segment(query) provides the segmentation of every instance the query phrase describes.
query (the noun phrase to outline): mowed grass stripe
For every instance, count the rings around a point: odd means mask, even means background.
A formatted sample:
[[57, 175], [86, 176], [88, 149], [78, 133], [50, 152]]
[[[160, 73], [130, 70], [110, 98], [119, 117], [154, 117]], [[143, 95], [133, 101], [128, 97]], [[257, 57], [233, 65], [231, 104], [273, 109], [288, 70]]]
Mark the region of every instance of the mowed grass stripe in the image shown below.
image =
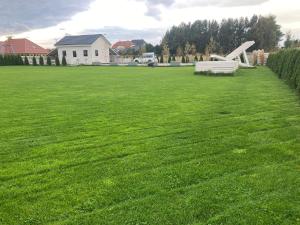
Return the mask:
[[[42, 157], [53, 158], [64, 158], [66, 153], [70, 156], [70, 149], [73, 153], [75, 146], [75, 151], [80, 155], [76, 156], [74, 153], [73, 160], [75, 156], [79, 160], [82, 158], [81, 151], [84, 148], [85, 151], [93, 151], [97, 152], [97, 148], [100, 149], [105, 148], [104, 152], [106, 156], [108, 153], [108, 160], [111, 159], [115, 150], [114, 145], [118, 146], [120, 144], [126, 145], [127, 147], [132, 146], [145, 146], [141, 141], [145, 141], [150, 138], [139, 140], [134, 142], [130, 141], [126, 143], [119, 143], [108, 145], [96, 145], [88, 146], [86, 142], [81, 142], [76, 146], [72, 145], [66, 146], [62, 146], [62, 149], [67, 150], [67, 153], [63, 152], [53, 152], [52, 156], [49, 154], [38, 157], [37, 156], [37, 160], [31, 160], [32, 162], [36, 161], [36, 165], [41, 165], [40, 160]], [[179, 142], [182, 146], [197, 142], [198, 144], [202, 142], [204, 145], [208, 138], [210, 141], [216, 141], [221, 138], [226, 140], [228, 138], [232, 138], [225, 135], [231, 130], [222, 129], [222, 133], [218, 133], [216, 137], [215, 134], [210, 135], [209, 134], [209, 139], [207, 133], [203, 138], [198, 138], [201, 133], [205, 134], [205, 130], [197, 134], [187, 133], [183, 132], [177, 133], [181, 136], [178, 136]], [[253, 135], [254, 137], [259, 135], [264, 136], [264, 138], [268, 137], [274, 135], [274, 131], [276, 131], [280, 134], [286, 130], [286, 128], [291, 128], [291, 126], [287, 126], [289, 127], [273, 128], [271, 129], [269, 126], [267, 130], [263, 129], [262, 131], [258, 130], [253, 132], [247, 132], [249, 139]], [[128, 152], [122, 151], [121, 156], [125, 156], [133, 154], [137, 154], [141, 151], [134, 149], [132, 154], [132, 151]], [[236, 140], [239, 137], [244, 138], [238, 131], [235, 135]], [[27, 166], [26, 160], [29, 160], [25, 158], [22, 162]], [[161, 140], [162, 136], [156, 137], [150, 137]], [[153, 143], [151, 141], [149, 146], [146, 148], [150, 148]], [[156, 150], [155, 147], [149, 150], [152, 151]], [[120, 157], [120, 153], [118, 153], [116, 157]], [[167, 145], [164, 149], [172, 146]], [[91, 157], [93, 152], [87, 156]], [[6, 163], [13, 162], [15, 161], [11, 160]], [[87, 159], [87, 163], [91, 160], [89, 159], [91, 158]], [[112, 149], [112, 151], [106, 152], [106, 151]], [[166, 136], [174, 135], [174, 133]], [[271, 138], [267, 141], [271, 142]], [[274, 138], [275, 142], [279, 139], [275, 139]], [[246, 141], [243, 145], [244, 146], [246, 145]], [[254, 144], [252, 141], [250, 145]], [[16, 160], [17, 163], [21, 161]], [[142, 151], [143, 153], [148, 151]], [[271, 133], [271, 135], [266, 134]], [[164, 143], [168, 142], [166, 140]], [[277, 137], [280, 138], [280, 136]], [[26, 170], [26, 168], [23, 169]]]
[[299, 97], [266, 68], [254, 70], [240, 70], [236, 77], [209, 77], [193, 76], [193, 68], [109, 68], [93, 67], [63, 68], [3, 67], [0, 71], [0, 105], [0, 124], [4, 128], [0, 132], [0, 202], [0, 222], [4, 224], [218, 224], [250, 224], [254, 223], [269, 224], [295, 224], [299, 219], [299, 187], [300, 111]]

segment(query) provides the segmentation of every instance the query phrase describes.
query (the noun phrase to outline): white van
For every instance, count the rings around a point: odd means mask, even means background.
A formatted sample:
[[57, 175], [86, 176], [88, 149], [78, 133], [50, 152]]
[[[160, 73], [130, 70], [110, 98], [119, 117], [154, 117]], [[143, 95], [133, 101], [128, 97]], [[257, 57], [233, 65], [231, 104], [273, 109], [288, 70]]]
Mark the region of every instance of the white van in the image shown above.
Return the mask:
[[141, 56], [143, 57], [137, 58], [136, 57], [133, 61], [137, 63], [142, 64], [157, 63], [157, 61], [156, 56], [154, 52], [150, 52], [152, 53], [145, 53]]

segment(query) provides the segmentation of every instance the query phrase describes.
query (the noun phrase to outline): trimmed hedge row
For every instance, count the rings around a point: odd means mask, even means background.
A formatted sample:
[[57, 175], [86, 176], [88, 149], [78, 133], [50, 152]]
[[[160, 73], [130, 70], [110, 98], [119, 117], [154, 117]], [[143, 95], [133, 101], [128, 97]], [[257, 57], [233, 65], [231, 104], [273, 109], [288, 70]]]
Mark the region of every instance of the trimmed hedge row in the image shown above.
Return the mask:
[[23, 65], [24, 63], [22, 57], [19, 55], [0, 55], [0, 66], [13, 65]]
[[279, 77], [280, 78], [288, 82], [289, 85], [294, 88], [300, 91], [300, 50], [296, 49], [290, 49], [286, 50], [282, 50], [276, 53], [271, 54], [268, 59], [267, 64], [267, 66], [273, 70]]
[[[21, 65], [30, 65], [29, 60], [27, 56], [26, 55], [23, 59], [20, 55], [1, 55], [0, 53], [0, 66], [4, 66]], [[39, 66], [44, 66], [45, 64], [44, 58], [42, 56], [38, 57], [39, 56], [33, 56], [32, 59], [32, 63], [31, 65], [36, 66], [41, 65]], [[52, 64], [51, 58], [48, 56], [46, 59], [46, 64], [49, 66], [53, 65]], [[55, 65], [57, 66], [61, 66], [59, 58], [56, 56], [55, 61]], [[62, 64], [63, 66], [67, 66], [67, 62], [65, 56], [64, 56], [62, 60]]]

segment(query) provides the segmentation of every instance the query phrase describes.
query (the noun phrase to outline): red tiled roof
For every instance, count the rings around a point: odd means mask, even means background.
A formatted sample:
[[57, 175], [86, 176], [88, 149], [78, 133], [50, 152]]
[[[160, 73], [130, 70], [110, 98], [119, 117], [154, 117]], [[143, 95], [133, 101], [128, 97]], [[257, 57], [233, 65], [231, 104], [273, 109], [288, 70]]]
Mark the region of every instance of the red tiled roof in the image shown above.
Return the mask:
[[115, 43], [112, 47], [113, 49], [122, 48], [123, 48], [127, 49], [132, 47], [135, 45], [130, 41], [119, 41]]
[[5, 54], [47, 54], [48, 52], [49, 51], [36, 44], [27, 39], [9, 39], [7, 40], [1, 44], [2, 46], [2, 52]]

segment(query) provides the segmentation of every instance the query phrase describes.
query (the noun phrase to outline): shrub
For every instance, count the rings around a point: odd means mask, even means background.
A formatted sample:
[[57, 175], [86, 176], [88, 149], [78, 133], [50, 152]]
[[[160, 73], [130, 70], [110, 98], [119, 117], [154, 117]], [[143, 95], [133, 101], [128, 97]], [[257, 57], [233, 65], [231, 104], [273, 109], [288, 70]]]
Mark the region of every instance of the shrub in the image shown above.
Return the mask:
[[33, 56], [32, 61], [33, 66], [37, 66], [37, 61], [35, 56]]
[[55, 57], [55, 62], [56, 66], [60, 66], [60, 62], [58, 56]]
[[170, 55], [168, 58], [168, 63], [171, 63], [172, 60]]
[[199, 61], [204, 61], [203, 58], [203, 56], [201, 54], [200, 57]]
[[44, 64], [44, 60], [42, 56], [40, 56], [39, 59], [39, 63], [42, 67]]
[[27, 56], [25, 56], [24, 63], [24, 65], [29, 65], [29, 61]]
[[298, 90], [300, 90], [300, 50], [294, 49], [285, 49], [287, 50], [282, 50], [276, 53], [270, 54], [270, 55], [267, 62], [267, 66], [273, 71], [282, 79], [286, 81], [290, 86], [297, 89]]
[[0, 53], [0, 66], [3, 66], [4, 64], [4, 59], [2, 55]]
[[194, 61], [197, 62], [198, 62], [198, 58], [197, 54], [194, 58]]
[[52, 65], [51, 59], [48, 55], [47, 60], [47, 65], [50, 66]]
[[183, 63], [186, 63], [185, 57], [183, 55], [182, 58], [181, 62]]

